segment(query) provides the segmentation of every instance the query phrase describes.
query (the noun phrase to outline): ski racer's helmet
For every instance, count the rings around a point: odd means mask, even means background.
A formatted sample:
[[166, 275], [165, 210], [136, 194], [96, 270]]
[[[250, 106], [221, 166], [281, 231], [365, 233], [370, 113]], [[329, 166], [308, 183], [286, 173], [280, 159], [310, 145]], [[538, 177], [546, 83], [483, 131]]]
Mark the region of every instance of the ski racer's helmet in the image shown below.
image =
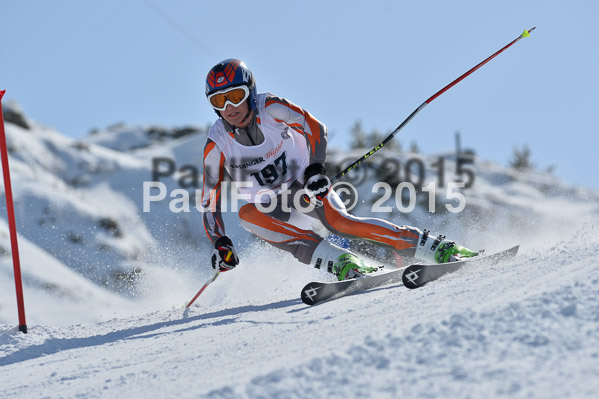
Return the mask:
[[228, 103], [235, 105], [241, 103], [236, 101], [237, 97], [232, 101], [222, 98], [214, 98], [215, 93], [231, 90], [235, 87], [245, 86], [247, 89], [246, 94], [248, 95], [242, 100], [249, 99], [249, 111], [256, 109], [256, 87], [254, 78], [252, 73], [245, 63], [238, 59], [227, 59], [215, 65], [209, 72], [206, 79], [205, 95], [219, 116], [220, 116], [218, 108], [224, 109]]

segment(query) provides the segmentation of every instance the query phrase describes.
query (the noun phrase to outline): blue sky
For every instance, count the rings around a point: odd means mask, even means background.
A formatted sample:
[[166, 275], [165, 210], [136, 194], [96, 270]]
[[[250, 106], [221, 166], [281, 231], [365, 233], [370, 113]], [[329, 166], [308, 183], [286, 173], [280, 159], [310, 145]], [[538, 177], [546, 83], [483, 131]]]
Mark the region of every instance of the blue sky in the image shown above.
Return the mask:
[[331, 147], [347, 147], [349, 129], [359, 119], [365, 129], [389, 133], [429, 96], [532, 26], [538, 27], [529, 38], [522, 40], [429, 105], [396, 137], [407, 145], [416, 140], [422, 152], [430, 153], [453, 148], [455, 131], [461, 131], [463, 146], [475, 149], [480, 157], [506, 165], [515, 146], [529, 145], [533, 161], [541, 168], [555, 165], [555, 174], [569, 182], [599, 189], [596, 155], [599, 139], [596, 117], [599, 90], [598, 5], [593, 1], [422, 1], [418, 2], [373, 0], [366, 2], [328, 1], [230, 1], [224, 2], [139, 0], [121, 1], [34, 1], [3, 1], [0, 6], [0, 88], [7, 90], [6, 99], [18, 101], [28, 116], [74, 138], [86, 135], [91, 128], [104, 128], [116, 122], [155, 123], [174, 127], [189, 124], [208, 125], [216, 118], [203, 95], [205, 75], [212, 65], [225, 58], [242, 58], [254, 72], [259, 91], [268, 91], [287, 98], [310, 111], [331, 129]]

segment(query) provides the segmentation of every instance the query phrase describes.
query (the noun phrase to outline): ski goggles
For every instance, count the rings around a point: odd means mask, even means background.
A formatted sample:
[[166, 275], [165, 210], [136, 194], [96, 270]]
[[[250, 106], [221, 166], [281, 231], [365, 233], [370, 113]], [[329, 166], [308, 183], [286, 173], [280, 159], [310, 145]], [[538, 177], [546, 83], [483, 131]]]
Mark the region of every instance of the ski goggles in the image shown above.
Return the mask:
[[229, 103], [234, 107], [238, 107], [240, 105], [248, 98], [250, 93], [249, 89], [245, 86], [235, 86], [230, 88], [208, 95], [208, 99], [213, 108], [219, 111], [224, 111]]

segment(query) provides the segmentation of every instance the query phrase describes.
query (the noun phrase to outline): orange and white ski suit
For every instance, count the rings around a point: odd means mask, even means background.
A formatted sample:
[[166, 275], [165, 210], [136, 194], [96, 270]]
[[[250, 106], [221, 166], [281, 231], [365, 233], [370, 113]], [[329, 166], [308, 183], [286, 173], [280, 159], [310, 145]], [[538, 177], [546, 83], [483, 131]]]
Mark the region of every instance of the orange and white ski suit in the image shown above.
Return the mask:
[[212, 242], [226, 234], [221, 211], [221, 194], [225, 169], [248, 202], [239, 209], [240, 226], [276, 247], [292, 253], [301, 263], [309, 263], [315, 248], [324, 238], [308, 228], [316, 218], [331, 232], [342, 237], [367, 240], [377, 244], [404, 251], [405, 255], [413, 255], [412, 249], [416, 247], [421, 230], [410, 226], [397, 226], [382, 219], [358, 217], [349, 214], [339, 197], [332, 189], [326, 197], [322, 206], [307, 212], [293, 202], [303, 188], [305, 168], [314, 163], [326, 164], [327, 128], [308, 112], [287, 100], [267, 93], [257, 95], [257, 109], [249, 126], [244, 129], [232, 127], [220, 117], [210, 129], [204, 151], [204, 172], [202, 196], [203, 218], [205, 231]]

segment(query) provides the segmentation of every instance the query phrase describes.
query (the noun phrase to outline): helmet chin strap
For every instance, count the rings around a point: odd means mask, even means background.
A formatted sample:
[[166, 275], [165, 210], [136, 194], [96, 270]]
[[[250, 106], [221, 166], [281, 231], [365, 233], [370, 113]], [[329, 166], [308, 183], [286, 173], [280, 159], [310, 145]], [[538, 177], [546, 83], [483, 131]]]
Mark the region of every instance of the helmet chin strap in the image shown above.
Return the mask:
[[248, 118], [250, 115], [252, 111], [252, 110], [247, 109], [249, 110], [248, 111], [247, 113], [240, 123], [241, 124], [245, 123]]
[[251, 115], [253, 109], [251, 103], [249, 96], [246, 100], [247, 105], [247, 109], [248, 109], [247, 113], [240, 123], [240, 124], [244, 124], [250, 116], [250, 113]]

